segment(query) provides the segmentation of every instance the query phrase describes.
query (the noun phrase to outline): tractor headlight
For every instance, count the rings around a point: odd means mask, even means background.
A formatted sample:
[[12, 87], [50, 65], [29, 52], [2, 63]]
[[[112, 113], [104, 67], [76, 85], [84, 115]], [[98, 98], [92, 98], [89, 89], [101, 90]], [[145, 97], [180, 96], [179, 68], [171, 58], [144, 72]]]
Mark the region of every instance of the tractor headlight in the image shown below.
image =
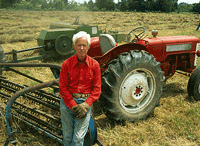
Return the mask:
[[158, 35], [158, 30], [152, 30], [152, 34], [154, 38], [155, 37]]

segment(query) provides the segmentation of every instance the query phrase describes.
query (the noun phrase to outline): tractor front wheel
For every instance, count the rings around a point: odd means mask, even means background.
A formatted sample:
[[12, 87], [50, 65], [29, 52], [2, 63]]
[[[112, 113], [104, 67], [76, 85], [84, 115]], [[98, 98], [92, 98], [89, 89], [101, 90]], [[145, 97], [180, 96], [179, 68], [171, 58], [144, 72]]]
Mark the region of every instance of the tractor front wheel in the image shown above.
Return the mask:
[[153, 56], [148, 54], [148, 53], [143, 51], [139, 52], [137, 49], [132, 51], [123, 53], [118, 56], [118, 58], [109, 63], [108, 69], [102, 74], [102, 92], [100, 100], [105, 111], [107, 116], [118, 121], [136, 121], [140, 119], [145, 119], [148, 115], [153, 113], [155, 107], [159, 105], [159, 100], [161, 96], [164, 82], [163, 76], [163, 72], [160, 67], [160, 63], [157, 62]]
[[196, 101], [199, 101], [200, 99], [200, 65], [199, 67], [195, 69], [190, 78], [188, 82], [188, 84], [187, 88], [188, 94], [191, 98], [192, 95], [193, 97]]

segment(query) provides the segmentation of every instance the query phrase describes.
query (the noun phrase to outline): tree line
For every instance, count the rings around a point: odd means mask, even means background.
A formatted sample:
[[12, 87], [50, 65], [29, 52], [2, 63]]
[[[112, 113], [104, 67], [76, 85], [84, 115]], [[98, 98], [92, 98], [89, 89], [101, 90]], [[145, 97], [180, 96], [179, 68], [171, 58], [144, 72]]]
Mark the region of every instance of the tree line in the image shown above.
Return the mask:
[[10, 9], [17, 10], [39, 10], [39, 11], [43, 10], [52, 11], [56, 10], [77, 11], [125, 11], [146, 12], [195, 12], [200, 13], [200, 2], [198, 3], [193, 4], [181, 3], [178, 5], [178, 0], [121, 0], [116, 3], [112, 0], [95, 0], [95, 2], [92, 1], [94, 0], [90, 0], [87, 2], [82, 3], [78, 3], [74, 0], [70, 1], [66, 0], [0, 0], [0, 8]]

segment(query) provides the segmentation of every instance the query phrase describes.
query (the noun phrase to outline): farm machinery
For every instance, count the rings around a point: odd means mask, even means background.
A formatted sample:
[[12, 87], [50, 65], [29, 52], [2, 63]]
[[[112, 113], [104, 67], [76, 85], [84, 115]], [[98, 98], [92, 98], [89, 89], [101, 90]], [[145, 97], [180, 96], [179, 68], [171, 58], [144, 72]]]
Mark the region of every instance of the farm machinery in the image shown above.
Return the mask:
[[[12, 50], [11, 52], [5, 53], [6, 57], [8, 55], [12, 55], [13, 57], [12, 58], [14, 59], [6, 61], [7, 62], [16, 62], [16, 63], [29, 61], [33, 60], [53, 58], [55, 59], [60, 58], [68, 58], [76, 53], [72, 46], [72, 38], [74, 34], [80, 31], [84, 31], [88, 33], [92, 37], [97, 37], [101, 34], [103, 33], [103, 34], [107, 33], [111, 35], [115, 40], [117, 43], [122, 42], [123, 39], [124, 41], [125, 35], [123, 34], [117, 32], [119, 31], [112, 30], [108, 30], [108, 32], [106, 32], [106, 28], [104, 31], [99, 29], [97, 25], [91, 25], [79, 24], [79, 21], [78, 16], [76, 20], [73, 24], [67, 23], [57, 22], [53, 22], [50, 24], [50, 28], [45, 30], [41, 30], [40, 34], [37, 40], [38, 46], [38, 47], [31, 48], [22, 50]], [[24, 52], [30, 51], [32, 50], [39, 50], [39, 55], [25, 58], [18, 59], [18, 54]]]
[[[46, 54], [53, 54], [56, 56], [54, 57], [61, 56], [66, 56], [72, 54], [70, 53], [74, 53], [74, 49], [72, 47], [72, 41], [71, 41], [74, 34], [80, 31], [84, 31], [91, 35], [91, 37], [97, 37], [101, 34], [103, 33], [103, 34], [107, 33], [105, 29], [104, 33], [101, 29], [100, 31], [97, 25], [86, 25], [82, 24], [80, 25], [76, 25], [79, 23], [75, 22], [75, 24], [73, 24], [65, 23], [55, 22], [50, 24], [50, 29], [44, 30], [42, 30], [39, 36], [38, 41], [38, 45], [41, 46], [45, 46], [43, 49]], [[110, 30], [107, 32], [114, 38], [117, 43], [122, 41], [124, 36], [123, 34], [118, 33], [118, 31]]]
[[[122, 122], [128, 121], [133, 122], [141, 119], [145, 119], [154, 112], [154, 108], [159, 105], [159, 101], [162, 94], [164, 82], [178, 71], [182, 73], [191, 75], [187, 86], [188, 95], [193, 97], [196, 100], [200, 100], [200, 67], [196, 68], [197, 57], [200, 57], [200, 50], [198, 50], [199, 38], [192, 36], [175, 36], [157, 37], [159, 31], [153, 30], [151, 38], [143, 38], [145, 32], [145, 28], [139, 27], [132, 30], [126, 37], [127, 44], [118, 45], [112, 35], [106, 34], [101, 34], [98, 36], [91, 37], [91, 43], [88, 55], [92, 57], [99, 62], [102, 75], [102, 93], [99, 100], [107, 117], [114, 120]], [[14, 132], [12, 124], [14, 119], [18, 120], [56, 140], [62, 144], [62, 134], [59, 109], [59, 102], [60, 100], [58, 82], [61, 66], [53, 64], [39, 63], [41, 64], [25, 63], [13, 63], [5, 62], [5, 55], [2, 48], [0, 53], [0, 66], [3, 72], [0, 78], [0, 97], [2, 102], [1, 107], [5, 110], [7, 130], [8, 137], [7, 142], [16, 143], [13, 132]], [[17, 67], [48, 67], [52, 72], [56, 80], [47, 82], [43, 82], [26, 74], [13, 69]], [[26, 77], [39, 83], [39, 84], [33, 86], [16, 84], [3, 76], [4, 71], [12, 71]], [[92, 145], [99, 141], [98, 140], [94, 119], [90, 119], [90, 126], [85, 141], [85, 145]], [[51, 88], [53, 92], [49, 93], [44, 88]], [[46, 42], [45, 46], [49, 44]]]

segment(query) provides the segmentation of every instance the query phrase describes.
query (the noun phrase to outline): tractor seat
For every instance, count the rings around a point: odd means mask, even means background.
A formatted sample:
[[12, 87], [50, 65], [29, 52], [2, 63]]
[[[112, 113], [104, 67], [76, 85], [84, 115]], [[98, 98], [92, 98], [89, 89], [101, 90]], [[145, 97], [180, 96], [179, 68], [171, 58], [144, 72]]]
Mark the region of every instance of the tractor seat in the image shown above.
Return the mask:
[[114, 39], [111, 35], [107, 34], [100, 34], [99, 39], [99, 43], [101, 48], [102, 54], [104, 54], [108, 51], [114, 47], [116, 47], [116, 43]]

